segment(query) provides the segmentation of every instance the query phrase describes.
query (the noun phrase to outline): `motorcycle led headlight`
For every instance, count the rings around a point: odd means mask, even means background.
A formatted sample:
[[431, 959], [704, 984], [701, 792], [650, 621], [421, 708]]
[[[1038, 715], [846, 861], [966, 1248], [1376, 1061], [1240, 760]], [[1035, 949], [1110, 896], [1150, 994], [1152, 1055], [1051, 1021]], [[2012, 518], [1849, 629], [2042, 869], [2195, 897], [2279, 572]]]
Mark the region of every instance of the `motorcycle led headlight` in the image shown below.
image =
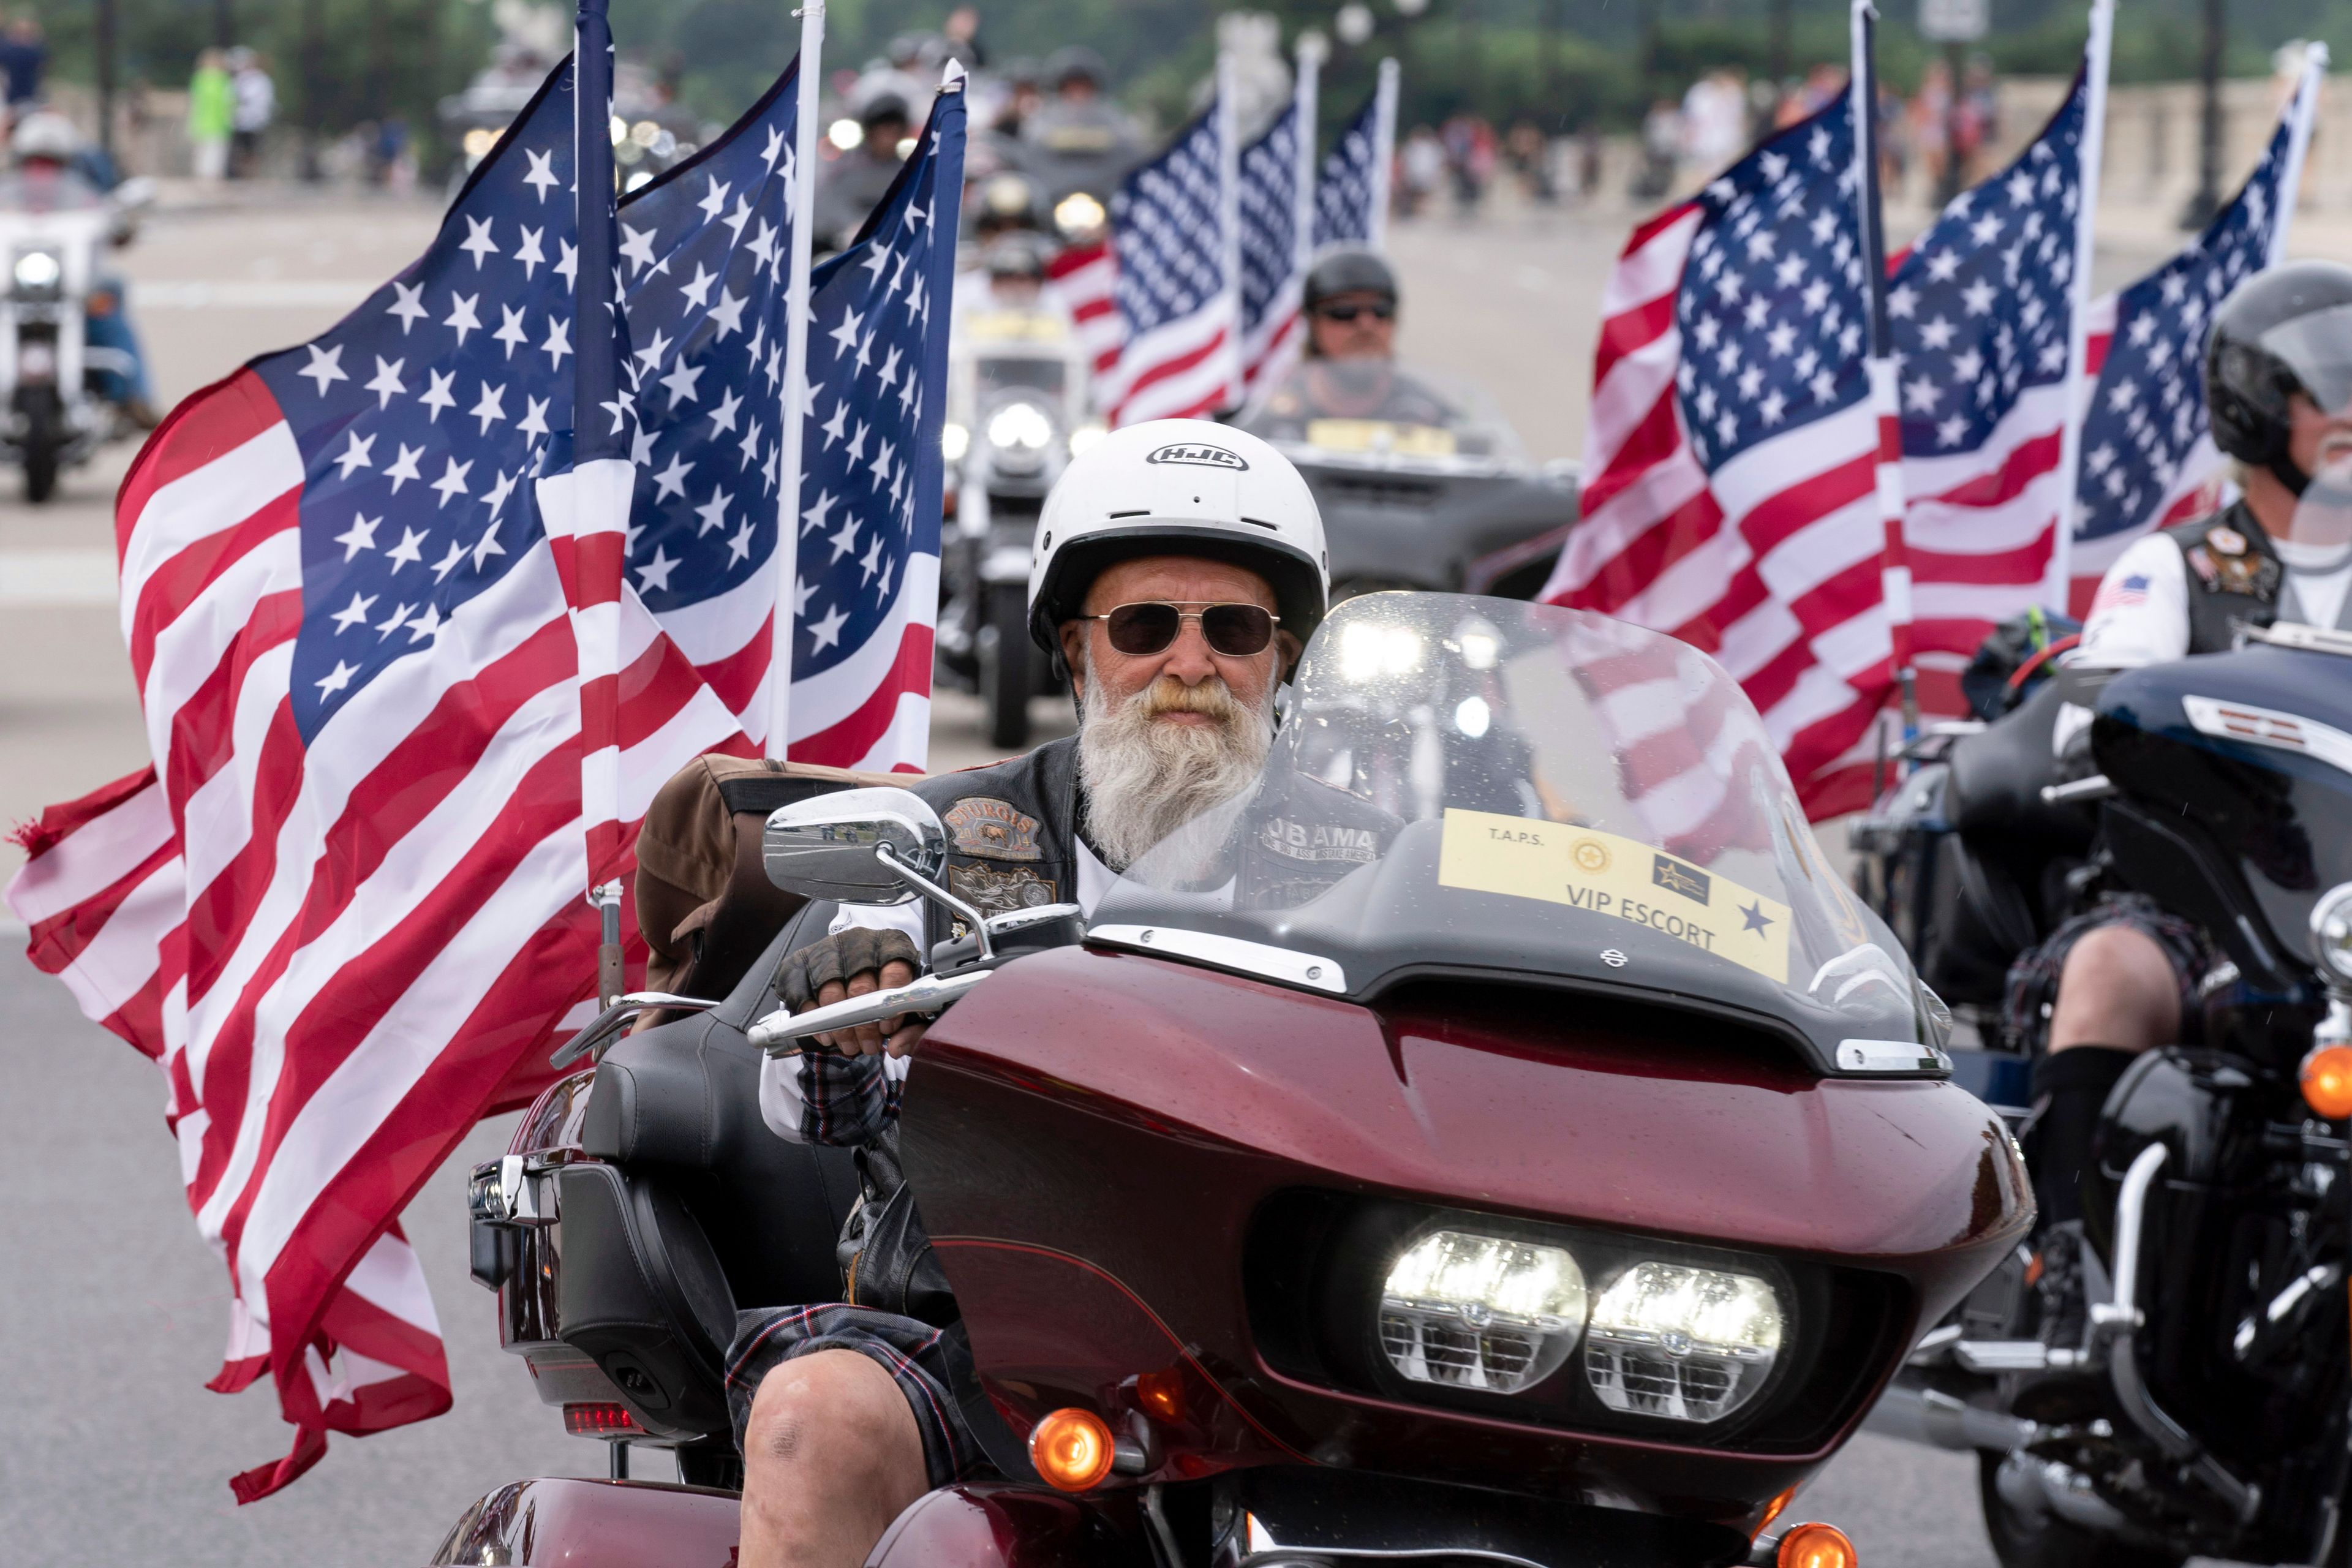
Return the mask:
[[1767, 1281], [1751, 1276], [1645, 1260], [1627, 1268], [1600, 1294], [1588, 1327], [1585, 1358], [1588, 1377], [1599, 1399], [1613, 1411], [1695, 1422], [1718, 1421], [1751, 1399], [1766, 1382], [1783, 1337], [1784, 1315], [1777, 1294]]
[[941, 438], [942, 455], [948, 463], [960, 462], [965, 456], [970, 447], [970, 430], [961, 424], [950, 421], [943, 424]]
[[1066, 195], [1054, 208], [1054, 218], [1057, 228], [1066, 238], [1090, 233], [1101, 227], [1107, 216], [1103, 204], [1090, 194], [1081, 191]]
[[1025, 401], [1013, 401], [1003, 405], [992, 416], [987, 426], [987, 436], [991, 444], [1003, 453], [1041, 454], [1054, 437], [1054, 425], [1051, 416], [1035, 404]]
[[62, 263], [55, 251], [36, 248], [20, 251], [14, 260], [13, 281], [17, 288], [27, 291], [43, 292], [56, 289], [61, 280]]
[[2333, 980], [2352, 981], [2352, 883], [2345, 883], [2331, 889], [2315, 903], [2310, 921], [2315, 956]]
[[1510, 1394], [1538, 1384], [1563, 1365], [1583, 1325], [1587, 1305], [1585, 1280], [1576, 1259], [1563, 1248], [1457, 1231], [1439, 1230], [1423, 1237], [1394, 1261], [1382, 1286], [1378, 1329], [1383, 1351], [1398, 1373], [1414, 1382]]

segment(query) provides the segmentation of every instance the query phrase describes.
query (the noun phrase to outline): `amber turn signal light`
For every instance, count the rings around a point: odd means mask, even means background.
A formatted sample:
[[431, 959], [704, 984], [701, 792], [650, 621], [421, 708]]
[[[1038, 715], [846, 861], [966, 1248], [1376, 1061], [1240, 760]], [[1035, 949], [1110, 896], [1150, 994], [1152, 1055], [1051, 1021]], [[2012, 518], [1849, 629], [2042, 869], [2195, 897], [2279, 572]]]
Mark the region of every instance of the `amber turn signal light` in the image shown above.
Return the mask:
[[1859, 1555], [1850, 1540], [1839, 1529], [1826, 1523], [1810, 1522], [1794, 1526], [1782, 1536], [1777, 1552], [1777, 1568], [1858, 1568]]
[[1097, 1414], [1076, 1407], [1065, 1407], [1047, 1414], [1033, 1429], [1029, 1441], [1030, 1460], [1041, 1478], [1058, 1490], [1085, 1492], [1100, 1484], [1112, 1471], [1116, 1445], [1109, 1426]]
[[2300, 1068], [2301, 1090], [2309, 1107], [2317, 1116], [2328, 1121], [2340, 1121], [2352, 1116], [2352, 1046], [2337, 1045], [2317, 1048], [2306, 1056]]

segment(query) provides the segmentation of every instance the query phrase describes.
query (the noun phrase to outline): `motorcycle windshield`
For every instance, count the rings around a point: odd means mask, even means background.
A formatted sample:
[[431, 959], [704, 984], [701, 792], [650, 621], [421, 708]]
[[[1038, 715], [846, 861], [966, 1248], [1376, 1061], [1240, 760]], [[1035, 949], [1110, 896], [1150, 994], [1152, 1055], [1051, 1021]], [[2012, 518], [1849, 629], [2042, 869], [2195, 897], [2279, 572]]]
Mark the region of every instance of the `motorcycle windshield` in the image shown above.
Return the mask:
[[1466, 462], [1484, 467], [1526, 461], [1525, 447], [1490, 398], [1474, 384], [1437, 373], [1381, 359], [1339, 360], [1306, 359], [1263, 392], [1240, 420], [1241, 426], [1306, 460], [1324, 463], [1450, 467]]
[[1181, 826], [1135, 859], [1094, 910], [1097, 941], [1179, 955], [1366, 1000], [1414, 975], [1456, 974], [1630, 993], [1773, 1020], [1835, 1063], [1842, 1042], [1931, 1043], [1933, 1005], [1891, 933], [1847, 890], [1819, 848], [1762, 721], [1731, 678], [1690, 645], [1597, 615], [1513, 600], [1385, 592], [1349, 599], [1331, 613], [1305, 651], [1264, 769], [1244, 794]]

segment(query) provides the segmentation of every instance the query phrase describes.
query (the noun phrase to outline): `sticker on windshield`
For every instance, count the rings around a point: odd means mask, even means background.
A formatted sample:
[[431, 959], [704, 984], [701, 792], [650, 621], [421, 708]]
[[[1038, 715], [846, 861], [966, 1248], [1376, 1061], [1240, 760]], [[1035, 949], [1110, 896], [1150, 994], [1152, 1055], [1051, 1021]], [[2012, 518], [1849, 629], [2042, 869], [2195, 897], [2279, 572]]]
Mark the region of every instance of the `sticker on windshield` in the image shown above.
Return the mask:
[[1444, 887], [1544, 900], [1637, 924], [1735, 963], [1780, 984], [1787, 984], [1790, 912], [1787, 906], [1642, 842], [1591, 828], [1449, 807], [1445, 810], [1438, 880]]

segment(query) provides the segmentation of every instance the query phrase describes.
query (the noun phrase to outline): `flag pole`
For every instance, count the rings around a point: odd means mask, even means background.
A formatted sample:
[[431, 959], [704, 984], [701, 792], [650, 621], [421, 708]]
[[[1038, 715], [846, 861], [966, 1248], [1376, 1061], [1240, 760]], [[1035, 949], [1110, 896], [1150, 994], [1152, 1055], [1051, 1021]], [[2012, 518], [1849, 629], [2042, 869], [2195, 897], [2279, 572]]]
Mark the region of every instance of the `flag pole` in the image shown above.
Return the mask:
[[786, 184], [790, 227], [785, 356], [782, 395], [777, 536], [768, 714], [762, 751], [767, 757], [783, 761], [788, 754], [790, 695], [797, 598], [797, 545], [802, 474], [813, 234], [813, 216], [825, 9], [823, 0], [810, 0], [794, 13], [802, 22], [796, 85], [796, 121], [792, 170]]
[[2072, 614], [2072, 550], [2078, 512], [2082, 429], [2091, 389], [2085, 372], [2096, 210], [2102, 163], [2115, 0], [2093, 0], [2085, 57], [2084, 120], [2077, 146], [2079, 198], [2068, 296], [2070, 315], [2064, 377], [2066, 405], [2059, 465], [2061, 488], [2044, 602], [2063, 613]]
[[1215, 116], [1219, 143], [1219, 215], [1223, 275], [1227, 303], [1227, 359], [1231, 367], [1225, 395], [1226, 407], [1239, 407], [1244, 400], [1244, 361], [1240, 341], [1242, 318], [1239, 208], [1239, 144], [1236, 92], [1238, 80], [1235, 61], [1230, 51], [1221, 49], [1217, 57]]
[[1298, 39], [1294, 101], [1297, 126], [1294, 203], [1294, 267], [1301, 279], [1313, 260], [1318, 165], [1319, 73], [1328, 47], [1319, 35], [1308, 33]]
[[[575, 181], [578, 239], [573, 311], [574, 372], [570, 526], [572, 548], [572, 613], [581, 705], [582, 791], [589, 901], [600, 913], [597, 994], [607, 1006], [625, 989], [620, 924], [622, 888], [618, 880], [599, 880], [617, 867], [620, 826], [620, 767], [617, 726], [620, 601], [625, 585], [627, 495], [619, 496], [619, 516], [611, 518], [604, 475], [585, 471], [592, 459], [628, 449], [618, 438], [623, 407], [618, 346], [620, 324], [614, 284], [616, 205], [610, 130], [613, 64], [607, 0], [579, 0], [575, 21]], [[594, 426], [605, 408], [614, 411], [615, 433], [606, 437]]]
[[1376, 251], [1383, 247], [1389, 215], [1401, 67], [1393, 55], [1380, 61], [1376, 88], [1373, 188], [1367, 230], [1369, 246]]
[[1900, 415], [1886, 299], [1886, 268], [1877, 153], [1874, 52], [1876, 12], [1870, 0], [1851, 0], [1852, 63], [1850, 90], [1867, 309], [1867, 369], [1871, 413], [1877, 426], [1876, 492], [1883, 527], [1882, 592], [1890, 637], [1890, 655], [1907, 741], [1917, 733], [1918, 715], [1912, 647], [1911, 580], [1904, 529], [1906, 502], [1902, 468]]
[[2324, 42], [2308, 43], [2303, 74], [2290, 109], [2289, 140], [2285, 163], [2281, 172], [2280, 207], [2265, 264], [2274, 267], [2285, 259], [2289, 233], [2299, 199], [2300, 184], [2315, 121], [2319, 94], [2324, 87], [2331, 58], [2329, 48]]

